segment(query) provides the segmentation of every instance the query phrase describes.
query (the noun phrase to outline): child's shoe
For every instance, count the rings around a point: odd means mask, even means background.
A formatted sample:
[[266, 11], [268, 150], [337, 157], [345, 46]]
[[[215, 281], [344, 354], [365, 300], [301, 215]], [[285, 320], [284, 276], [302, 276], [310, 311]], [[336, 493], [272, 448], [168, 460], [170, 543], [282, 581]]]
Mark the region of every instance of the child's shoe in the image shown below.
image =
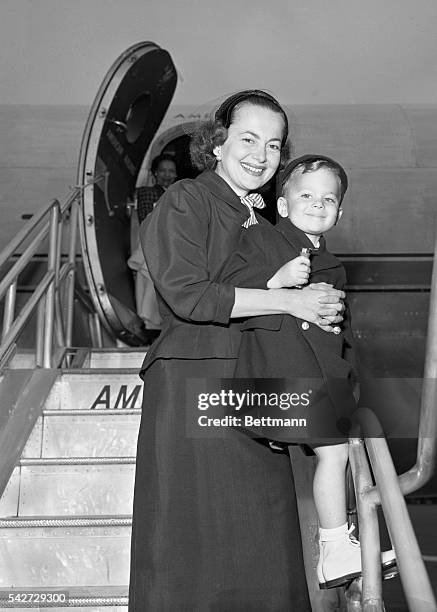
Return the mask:
[[[361, 549], [359, 541], [351, 534], [355, 528], [353, 524], [348, 530], [347, 523], [337, 528], [329, 529], [325, 529], [319, 528], [320, 538], [319, 542], [320, 554], [317, 568], [317, 572], [320, 589], [332, 588], [341, 586], [360, 576], [362, 571], [361, 560]], [[395, 551], [391, 550], [381, 553], [382, 567], [383, 571], [392, 568], [396, 565]]]

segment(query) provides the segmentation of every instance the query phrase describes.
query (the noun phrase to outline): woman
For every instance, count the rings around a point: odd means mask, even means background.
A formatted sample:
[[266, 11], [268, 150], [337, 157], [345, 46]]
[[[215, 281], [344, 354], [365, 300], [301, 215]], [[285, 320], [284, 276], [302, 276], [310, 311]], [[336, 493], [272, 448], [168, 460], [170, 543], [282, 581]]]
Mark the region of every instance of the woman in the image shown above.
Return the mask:
[[135, 279], [135, 292], [137, 313], [143, 320], [145, 328], [154, 339], [158, 334], [162, 323], [158, 307], [155, 290], [146, 265], [138, 234], [139, 226], [153, 209], [165, 191], [177, 178], [176, 160], [169, 154], [160, 154], [152, 160], [151, 171], [154, 177], [155, 185], [139, 187], [136, 192], [137, 202], [136, 217], [134, 211], [131, 223], [131, 255], [128, 260], [128, 266], [136, 272]]
[[144, 397], [142, 421], [139, 433], [133, 521], [130, 611], [245, 612], [250, 610], [276, 612], [310, 610], [303, 564], [293, 480], [288, 454], [274, 451], [267, 445], [231, 428], [221, 428], [205, 436], [191, 428], [196, 409], [190, 394], [196, 379], [231, 378], [239, 345], [239, 328], [231, 319], [258, 314], [288, 313], [322, 325], [330, 332], [329, 324], [340, 321], [342, 292], [323, 287], [294, 290], [243, 289], [215, 282], [224, 263], [236, 245], [241, 226], [258, 221], [246, 196], [270, 180], [277, 170], [288, 132], [287, 116], [276, 100], [264, 92], [252, 89], [230, 97], [217, 109], [215, 120], [198, 133], [193, 146], [193, 159], [209, 169], [194, 180], [183, 180], [170, 187], [140, 230], [147, 263], [156, 287], [164, 322], [162, 334], [150, 349], [143, 365]]
[[175, 160], [170, 154], [161, 154], [153, 159], [151, 166], [151, 172], [156, 183], [152, 186], [142, 186], [137, 189], [137, 208], [138, 220], [140, 224], [147, 216], [152, 211], [155, 204], [169, 186], [177, 180], [177, 169]]

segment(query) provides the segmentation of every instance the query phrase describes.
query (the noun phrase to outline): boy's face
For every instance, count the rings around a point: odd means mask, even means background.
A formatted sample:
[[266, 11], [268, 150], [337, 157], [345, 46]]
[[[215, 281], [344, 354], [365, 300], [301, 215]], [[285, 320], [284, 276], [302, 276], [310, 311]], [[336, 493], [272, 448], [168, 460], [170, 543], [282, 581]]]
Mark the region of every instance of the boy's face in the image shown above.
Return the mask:
[[340, 180], [330, 169], [322, 167], [315, 171], [298, 174], [290, 178], [286, 186], [285, 195], [278, 198], [278, 212], [283, 217], [288, 217], [293, 224], [307, 234], [318, 237], [336, 224], [342, 213], [340, 206]]

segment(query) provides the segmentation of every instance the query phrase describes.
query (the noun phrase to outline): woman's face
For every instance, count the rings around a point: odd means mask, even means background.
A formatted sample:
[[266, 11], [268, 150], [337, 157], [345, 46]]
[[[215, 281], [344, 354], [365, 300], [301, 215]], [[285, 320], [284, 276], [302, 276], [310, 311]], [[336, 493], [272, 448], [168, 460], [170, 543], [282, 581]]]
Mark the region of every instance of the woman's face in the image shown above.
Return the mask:
[[228, 129], [227, 139], [223, 145], [214, 149], [214, 154], [222, 157], [216, 167], [216, 171], [231, 187], [240, 196], [244, 196], [250, 191], [257, 190], [273, 176], [279, 166], [284, 124], [283, 119], [280, 114], [269, 109], [246, 103], [235, 111], [232, 122]]
[[176, 180], [177, 176], [176, 170], [176, 166], [174, 162], [170, 160], [162, 160], [159, 164], [155, 176], [156, 184], [160, 185], [166, 189]]

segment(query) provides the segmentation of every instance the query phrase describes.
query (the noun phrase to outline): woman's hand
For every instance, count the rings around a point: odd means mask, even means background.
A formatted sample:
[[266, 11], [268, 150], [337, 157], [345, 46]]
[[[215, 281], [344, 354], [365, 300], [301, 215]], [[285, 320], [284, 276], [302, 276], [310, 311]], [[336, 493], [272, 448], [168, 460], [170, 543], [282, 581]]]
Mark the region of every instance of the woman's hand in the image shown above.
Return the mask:
[[289, 291], [291, 300], [289, 313], [297, 317], [318, 325], [322, 329], [328, 332], [334, 332], [334, 326], [343, 320], [342, 313], [344, 309], [343, 301], [345, 294], [343, 291], [335, 289], [331, 285], [324, 283], [316, 283], [304, 288], [299, 292]]
[[321, 306], [318, 313], [323, 319], [327, 320], [331, 323], [337, 323], [343, 320], [341, 313], [344, 311], [345, 307], [343, 303], [344, 298], [346, 297], [344, 291], [335, 289], [331, 284], [321, 282], [319, 283], [313, 283], [309, 285], [310, 289], [316, 290], [324, 292], [319, 299]]
[[343, 319], [342, 314], [344, 309], [343, 300], [345, 296], [344, 292], [336, 289], [325, 283], [317, 283], [305, 287], [301, 290], [284, 288], [278, 289], [261, 289], [235, 288], [235, 300], [231, 315], [232, 318], [248, 317], [253, 316], [276, 314], [288, 314], [318, 325], [323, 329], [330, 332], [335, 331], [331, 325], [339, 324]]
[[271, 277], [267, 283], [267, 288], [274, 289], [285, 287], [290, 287], [301, 286], [307, 284], [311, 268], [309, 257], [299, 256], [289, 261], [285, 264]]

